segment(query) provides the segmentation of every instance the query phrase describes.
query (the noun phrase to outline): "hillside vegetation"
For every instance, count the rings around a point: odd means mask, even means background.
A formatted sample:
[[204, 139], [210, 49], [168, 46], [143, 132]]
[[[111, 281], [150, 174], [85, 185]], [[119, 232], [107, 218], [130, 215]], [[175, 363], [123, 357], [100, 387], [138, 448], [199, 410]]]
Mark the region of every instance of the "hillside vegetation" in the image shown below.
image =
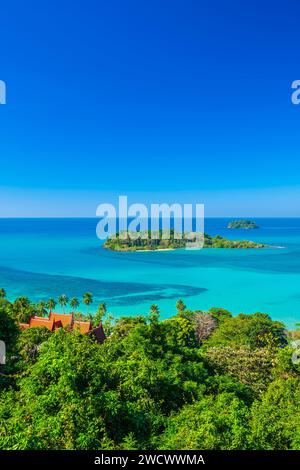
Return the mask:
[[1, 366], [0, 387], [0, 449], [300, 449], [300, 366], [293, 364], [289, 336], [282, 323], [274, 321], [266, 314], [240, 315], [234, 317], [225, 309], [213, 308], [207, 312], [188, 310], [182, 301], [177, 301], [177, 313], [171, 318], [160, 322], [158, 306], [153, 305], [147, 316], [125, 317], [115, 321], [108, 317], [103, 319], [108, 338], [103, 345], [98, 345], [92, 337], [60, 329], [52, 333], [40, 327], [19, 331], [11, 304], [3, 300], [0, 307], [0, 339], [5, 339], [7, 346], [7, 365]]

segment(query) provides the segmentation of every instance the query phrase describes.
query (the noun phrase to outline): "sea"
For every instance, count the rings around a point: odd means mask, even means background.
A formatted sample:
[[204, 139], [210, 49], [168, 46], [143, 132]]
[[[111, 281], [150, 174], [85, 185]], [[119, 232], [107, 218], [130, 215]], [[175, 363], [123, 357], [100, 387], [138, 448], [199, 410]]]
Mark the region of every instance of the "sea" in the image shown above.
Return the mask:
[[[105, 250], [96, 235], [97, 219], [89, 218], [0, 219], [0, 287], [5, 288], [9, 301], [24, 295], [36, 302], [65, 294], [69, 297], [81, 298], [83, 293], [92, 292], [94, 301], [89, 310], [94, 312], [100, 302], [106, 302], [109, 312], [117, 318], [124, 315], [148, 314], [151, 304], [158, 304], [162, 320], [176, 314], [176, 302], [180, 297], [190, 309], [206, 310], [212, 307], [223, 307], [235, 314], [261, 312], [269, 314], [272, 319], [283, 321], [287, 328], [294, 328], [296, 323], [300, 321], [300, 218], [255, 218], [260, 228], [251, 230], [227, 229], [229, 218], [205, 218], [205, 232], [213, 236], [218, 234], [231, 239], [244, 239], [267, 243], [270, 247], [262, 249], [215, 249], [160, 251], [154, 252], [120, 253]], [[81, 304], [80, 311], [85, 313], [87, 308]]]

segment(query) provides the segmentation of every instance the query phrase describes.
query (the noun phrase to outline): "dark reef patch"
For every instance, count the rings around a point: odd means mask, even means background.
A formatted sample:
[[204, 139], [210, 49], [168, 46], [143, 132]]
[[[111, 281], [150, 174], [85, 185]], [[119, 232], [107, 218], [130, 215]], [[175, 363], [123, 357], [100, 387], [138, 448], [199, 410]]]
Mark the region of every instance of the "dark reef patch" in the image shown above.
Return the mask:
[[56, 297], [61, 294], [64, 293], [70, 297], [81, 297], [84, 292], [93, 292], [95, 302], [100, 301], [107, 301], [111, 305], [133, 305], [139, 303], [157, 301], [161, 299], [168, 299], [194, 296], [206, 292], [206, 288], [177, 284], [163, 284], [165, 285], [129, 282], [104, 281], [78, 277], [59, 275], [51, 275], [17, 270], [0, 266], [0, 282], [2, 287], [9, 289], [9, 285], [11, 282], [19, 287], [16, 293], [17, 296], [23, 296], [25, 291], [29, 297], [46, 300], [50, 297]]

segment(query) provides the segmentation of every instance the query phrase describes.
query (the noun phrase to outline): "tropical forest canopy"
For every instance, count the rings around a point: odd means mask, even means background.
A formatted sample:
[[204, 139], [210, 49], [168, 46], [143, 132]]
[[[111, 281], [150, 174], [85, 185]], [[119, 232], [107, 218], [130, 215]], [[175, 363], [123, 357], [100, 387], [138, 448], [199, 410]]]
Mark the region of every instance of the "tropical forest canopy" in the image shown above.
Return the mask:
[[[300, 449], [300, 366], [292, 363], [291, 339], [300, 337], [299, 331], [288, 333], [282, 324], [261, 313], [233, 316], [223, 308], [212, 308], [208, 311], [190, 311], [180, 299], [173, 317], [160, 322], [158, 305], [153, 305], [146, 316], [125, 317], [114, 321], [107, 313], [103, 303], [98, 312], [98, 322], [102, 318], [107, 337], [103, 345], [99, 345], [92, 336], [61, 328], [54, 332], [41, 328], [19, 330], [20, 313], [16, 305], [2, 298], [0, 302], [0, 338], [7, 344], [7, 362], [0, 369], [0, 449], [275, 449]], [[22, 313], [34, 305], [29, 300]]]

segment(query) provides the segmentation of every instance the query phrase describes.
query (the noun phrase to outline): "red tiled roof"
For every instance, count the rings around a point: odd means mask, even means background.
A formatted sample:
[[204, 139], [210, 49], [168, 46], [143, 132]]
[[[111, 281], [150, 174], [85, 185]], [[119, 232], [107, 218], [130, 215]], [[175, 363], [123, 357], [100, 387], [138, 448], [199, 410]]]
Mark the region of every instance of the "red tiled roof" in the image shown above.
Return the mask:
[[[70, 328], [73, 324], [73, 314], [63, 314], [52, 312], [51, 312], [49, 316], [49, 320], [53, 320], [55, 323], [57, 327], [66, 327], [70, 326]], [[61, 322], [61, 324], [58, 324], [58, 322]]]
[[103, 327], [101, 322], [97, 328], [92, 329], [92, 325], [91, 321], [84, 321], [74, 320], [74, 314], [63, 314], [51, 312], [48, 318], [41, 317], [35, 316], [31, 317], [28, 324], [20, 323], [19, 325], [21, 329], [25, 329], [33, 327], [45, 327], [52, 331], [56, 328], [67, 327], [70, 329], [74, 329], [79, 330], [80, 333], [85, 334], [89, 333], [93, 334], [96, 338], [98, 343], [102, 344], [106, 338]]
[[80, 333], [84, 334], [89, 332], [92, 328], [91, 322], [89, 320], [88, 322], [82, 321], [76, 321], [75, 319], [74, 323], [73, 328], [80, 331]]
[[31, 317], [29, 323], [29, 328], [36, 327], [45, 327], [49, 329], [51, 332], [54, 328], [54, 321], [47, 318], [35, 316], [33, 317]]

